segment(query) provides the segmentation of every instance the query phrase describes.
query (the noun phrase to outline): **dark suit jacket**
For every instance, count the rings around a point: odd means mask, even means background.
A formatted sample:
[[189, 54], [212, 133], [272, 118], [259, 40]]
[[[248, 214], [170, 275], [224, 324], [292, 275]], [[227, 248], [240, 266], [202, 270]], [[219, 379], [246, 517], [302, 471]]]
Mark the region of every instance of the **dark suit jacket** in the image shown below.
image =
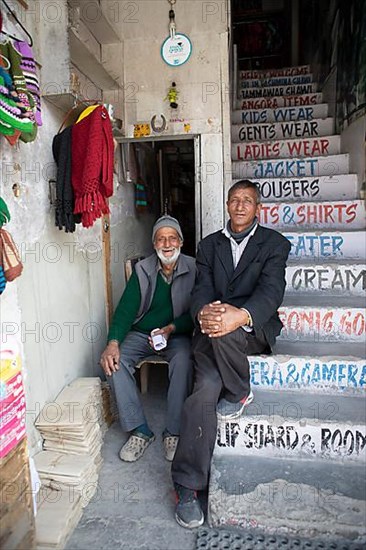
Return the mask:
[[205, 304], [217, 300], [239, 307], [246, 308], [252, 316], [254, 329], [263, 329], [268, 344], [272, 347], [283, 326], [276, 311], [282, 303], [285, 287], [285, 271], [286, 263], [291, 246], [289, 241], [279, 233], [270, 229], [258, 226], [256, 232], [250, 239], [234, 271], [230, 240], [220, 230], [208, 236], [199, 243], [196, 261], [197, 271], [195, 286], [192, 292], [191, 312], [194, 319]]

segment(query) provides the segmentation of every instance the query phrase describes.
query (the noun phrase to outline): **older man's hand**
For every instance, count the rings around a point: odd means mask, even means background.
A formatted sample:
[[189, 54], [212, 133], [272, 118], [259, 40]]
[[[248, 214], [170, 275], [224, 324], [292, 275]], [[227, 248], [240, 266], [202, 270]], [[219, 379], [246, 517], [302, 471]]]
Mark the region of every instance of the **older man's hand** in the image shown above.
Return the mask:
[[115, 340], [111, 340], [108, 344], [102, 354], [100, 361], [101, 366], [107, 376], [112, 376], [113, 373], [119, 370], [119, 364], [120, 356], [119, 343]]
[[204, 306], [198, 315], [198, 320], [200, 324], [201, 332], [212, 338], [221, 337], [234, 331], [238, 328], [248, 323], [248, 316], [246, 312], [236, 307], [226, 303], [221, 303], [220, 301], [216, 301]]

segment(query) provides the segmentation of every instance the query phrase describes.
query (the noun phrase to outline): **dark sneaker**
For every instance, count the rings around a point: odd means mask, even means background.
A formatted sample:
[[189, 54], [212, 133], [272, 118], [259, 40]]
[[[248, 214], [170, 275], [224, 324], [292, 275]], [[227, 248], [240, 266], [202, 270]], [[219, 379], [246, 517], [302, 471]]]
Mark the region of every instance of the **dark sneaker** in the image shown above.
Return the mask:
[[252, 402], [254, 398], [253, 392], [250, 391], [249, 395], [240, 401], [236, 403], [231, 403], [225, 399], [221, 399], [218, 404], [216, 409], [217, 415], [217, 419], [220, 421], [228, 421], [233, 420], [238, 418], [243, 414], [244, 408]]
[[204, 522], [204, 515], [197, 497], [196, 491], [184, 487], [178, 484], [175, 484], [176, 499], [177, 501], [176, 505], [175, 518], [178, 524], [185, 528], [192, 529], [201, 526]]

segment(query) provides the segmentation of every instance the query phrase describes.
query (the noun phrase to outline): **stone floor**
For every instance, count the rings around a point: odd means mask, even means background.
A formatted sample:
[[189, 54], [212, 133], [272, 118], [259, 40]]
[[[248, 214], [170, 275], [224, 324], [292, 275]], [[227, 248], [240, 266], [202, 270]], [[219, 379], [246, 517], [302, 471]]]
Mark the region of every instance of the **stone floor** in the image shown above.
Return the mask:
[[105, 436], [103, 451], [104, 462], [100, 474], [97, 493], [87, 507], [77, 527], [67, 543], [66, 550], [136, 549], [161, 550], [191, 550], [195, 548], [196, 533], [180, 527], [174, 519], [174, 494], [170, 477], [170, 463], [164, 459], [161, 435], [164, 428], [166, 383], [166, 367], [159, 366], [157, 372], [150, 372], [148, 393], [143, 399], [146, 413], [151, 429], [156, 433], [156, 439], [140, 460], [134, 463], [123, 463], [118, 456], [118, 452], [126, 437], [116, 422]]

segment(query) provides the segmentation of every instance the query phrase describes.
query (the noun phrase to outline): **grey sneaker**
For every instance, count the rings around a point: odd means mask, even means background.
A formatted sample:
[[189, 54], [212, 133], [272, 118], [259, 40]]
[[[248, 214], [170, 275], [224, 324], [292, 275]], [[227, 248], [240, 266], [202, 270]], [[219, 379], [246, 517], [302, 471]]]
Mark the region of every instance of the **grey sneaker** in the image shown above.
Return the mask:
[[155, 434], [150, 437], [144, 434], [140, 433], [132, 433], [127, 441], [123, 446], [120, 451], [119, 456], [123, 461], [132, 462], [136, 461], [141, 458], [147, 448], [155, 439]]
[[220, 421], [228, 421], [233, 420], [238, 418], [243, 414], [244, 408], [252, 402], [254, 398], [253, 392], [250, 391], [249, 395], [240, 401], [236, 403], [232, 403], [222, 398], [219, 402], [216, 409], [217, 415], [217, 419]]
[[175, 518], [178, 524], [185, 528], [192, 529], [201, 526], [204, 522], [204, 515], [197, 497], [196, 491], [184, 487], [176, 483], [175, 482], [176, 501], [177, 499], [175, 514]]
[[179, 440], [179, 436], [171, 435], [167, 435], [163, 437], [163, 442], [165, 459], [170, 462], [173, 461], [176, 450]]

